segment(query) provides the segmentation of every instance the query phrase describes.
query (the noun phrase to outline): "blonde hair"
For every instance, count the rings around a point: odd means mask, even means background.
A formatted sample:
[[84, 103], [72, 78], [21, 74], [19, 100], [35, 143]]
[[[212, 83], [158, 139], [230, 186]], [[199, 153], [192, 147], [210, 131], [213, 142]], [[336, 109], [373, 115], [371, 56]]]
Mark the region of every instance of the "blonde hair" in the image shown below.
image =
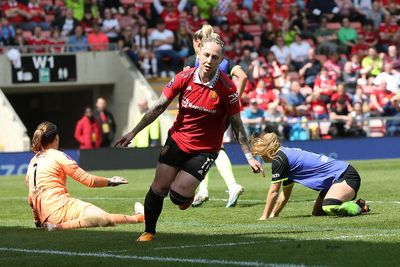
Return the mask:
[[263, 160], [267, 162], [271, 162], [272, 160], [277, 154], [281, 146], [279, 138], [275, 133], [266, 133], [259, 137], [251, 140], [252, 148], [252, 154], [256, 156], [260, 156], [264, 159]]
[[56, 125], [50, 122], [45, 121], [45, 122], [40, 123], [37, 127], [33, 135], [32, 142], [32, 149], [35, 154], [42, 150], [42, 148], [53, 142], [58, 133], [58, 130]]
[[214, 33], [213, 29], [211, 25], [206, 24], [204, 25], [203, 25], [201, 29], [195, 32], [193, 36], [194, 40], [200, 40], [200, 41], [204, 39], [205, 38], [209, 37]]
[[215, 43], [222, 48], [223, 51], [224, 47], [224, 42], [221, 40], [219, 35], [215, 33], [213, 34], [209, 37], [206, 38], [202, 40], [200, 47], [201, 48], [207, 43], [211, 42]]

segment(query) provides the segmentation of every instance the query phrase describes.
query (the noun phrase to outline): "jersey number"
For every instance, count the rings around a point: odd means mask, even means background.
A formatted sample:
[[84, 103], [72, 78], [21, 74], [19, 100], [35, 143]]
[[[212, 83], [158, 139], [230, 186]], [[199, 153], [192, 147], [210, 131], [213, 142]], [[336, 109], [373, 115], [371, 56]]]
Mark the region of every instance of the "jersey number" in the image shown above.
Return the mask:
[[37, 169], [37, 164], [36, 162], [33, 166], [34, 170], [34, 179], [33, 184], [34, 182], [34, 186], [36, 189], [36, 183]]

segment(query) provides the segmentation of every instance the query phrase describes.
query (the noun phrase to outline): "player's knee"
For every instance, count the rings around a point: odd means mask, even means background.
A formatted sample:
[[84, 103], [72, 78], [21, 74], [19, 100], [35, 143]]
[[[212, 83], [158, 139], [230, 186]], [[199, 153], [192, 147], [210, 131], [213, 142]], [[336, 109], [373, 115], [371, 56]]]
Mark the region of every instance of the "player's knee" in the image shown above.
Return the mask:
[[326, 199], [324, 199], [322, 203], [322, 208], [324, 212], [328, 215], [338, 215], [339, 209], [342, 203], [342, 201], [336, 199], [328, 198]]
[[176, 205], [183, 205], [190, 202], [192, 199], [193, 198], [189, 198], [185, 197], [173, 190], [170, 190], [169, 193], [170, 198], [172, 202]]
[[115, 224], [114, 220], [112, 218], [109, 214], [104, 213], [104, 214], [98, 216], [97, 219], [97, 225], [101, 227], [114, 226]]

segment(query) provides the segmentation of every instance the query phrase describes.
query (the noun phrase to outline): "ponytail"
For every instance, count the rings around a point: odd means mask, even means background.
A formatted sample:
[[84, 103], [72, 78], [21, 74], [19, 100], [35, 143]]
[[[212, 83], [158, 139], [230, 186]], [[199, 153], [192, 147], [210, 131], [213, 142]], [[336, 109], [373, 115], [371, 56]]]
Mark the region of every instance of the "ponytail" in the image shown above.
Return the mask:
[[32, 150], [35, 154], [42, 150], [42, 148], [53, 142], [58, 133], [58, 130], [56, 125], [50, 122], [45, 121], [38, 125], [33, 135], [32, 142]]

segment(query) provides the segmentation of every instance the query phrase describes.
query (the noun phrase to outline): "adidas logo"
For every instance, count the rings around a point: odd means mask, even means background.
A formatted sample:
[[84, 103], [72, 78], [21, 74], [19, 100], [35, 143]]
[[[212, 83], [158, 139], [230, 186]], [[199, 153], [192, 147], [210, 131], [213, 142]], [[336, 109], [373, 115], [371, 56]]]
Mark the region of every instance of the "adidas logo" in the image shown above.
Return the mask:
[[192, 87], [190, 86], [189, 86], [185, 89], [188, 91], [192, 91]]
[[203, 173], [203, 170], [199, 170], [198, 173], [201, 175], [203, 175], [204, 171]]

